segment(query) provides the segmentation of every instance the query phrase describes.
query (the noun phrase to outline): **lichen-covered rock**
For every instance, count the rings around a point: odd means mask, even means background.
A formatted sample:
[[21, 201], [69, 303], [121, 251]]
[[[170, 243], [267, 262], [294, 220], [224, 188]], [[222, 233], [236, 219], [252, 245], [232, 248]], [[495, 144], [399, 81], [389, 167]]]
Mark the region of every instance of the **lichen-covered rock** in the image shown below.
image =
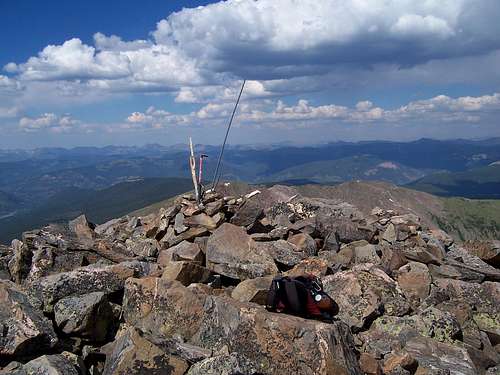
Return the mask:
[[61, 299], [68, 296], [85, 294], [93, 292], [101, 292], [110, 293], [122, 290], [126, 279], [133, 277], [145, 276], [156, 270], [157, 266], [150, 263], [136, 261], [132, 261], [108, 266], [96, 266], [92, 265], [79, 268], [69, 272], [65, 272], [40, 278], [31, 283], [29, 291], [35, 296], [42, 301], [44, 311], [48, 312], [52, 312], [54, 304]]
[[258, 373], [258, 366], [240, 355], [234, 353], [232, 354], [220, 355], [208, 358], [191, 366], [186, 375], [231, 375], [235, 374], [248, 375], [252, 375]]
[[410, 262], [403, 266], [395, 273], [397, 282], [406, 298], [411, 303], [414, 308], [418, 307], [423, 300], [429, 295], [430, 289], [431, 279], [428, 268], [425, 264], [416, 262]]
[[133, 328], [130, 328], [118, 337], [114, 343], [114, 348], [112, 352], [106, 359], [103, 375], [124, 375], [147, 374], [181, 375], [185, 373], [189, 367], [188, 363], [182, 359], [167, 353], [141, 336], [138, 331]]
[[370, 329], [380, 331], [388, 335], [404, 340], [404, 337], [411, 337], [417, 335], [424, 337], [429, 337], [441, 342], [454, 343], [461, 333], [461, 329], [459, 324], [453, 315], [447, 312], [442, 311], [433, 307], [431, 307], [415, 315], [402, 317], [398, 317], [385, 315], [376, 319]]
[[188, 227], [203, 227], [209, 230], [213, 230], [217, 228], [218, 222], [218, 221], [204, 213], [200, 213], [200, 214], [184, 218], [183, 224]]
[[94, 232], [95, 225], [88, 221], [85, 215], [81, 215], [76, 218], [68, 223], [70, 229], [79, 239], [84, 240], [92, 240], [96, 235], [95, 230]]
[[473, 319], [476, 324], [480, 330], [484, 332], [488, 335], [489, 339], [494, 346], [500, 344], [500, 314], [491, 313], [485, 312], [478, 312], [473, 314]]
[[31, 249], [25, 244], [16, 239], [12, 241], [11, 247], [13, 251], [13, 255], [8, 264], [10, 272], [10, 274], [15, 282], [19, 284], [27, 277], [30, 271], [31, 267], [31, 263], [33, 254]]
[[317, 277], [321, 277], [326, 275], [328, 271], [328, 261], [319, 257], [310, 257], [301, 261], [297, 264], [290, 270], [285, 272], [285, 275], [294, 277], [298, 276], [307, 275], [313, 275]]
[[442, 264], [438, 266], [429, 263], [428, 268], [431, 275], [434, 279], [447, 278], [479, 283], [484, 281], [485, 277], [483, 274], [461, 267], [456, 267], [452, 265], [448, 264]]
[[372, 375], [381, 375], [382, 373], [381, 367], [379, 362], [372, 354], [366, 353], [361, 353], [359, 363], [360, 363], [360, 367], [363, 374]]
[[193, 243], [186, 241], [184, 241], [168, 250], [172, 250], [172, 260], [179, 261], [185, 261], [194, 262], [199, 264], [203, 264], [204, 260], [204, 255], [200, 248], [200, 247], [197, 243]]
[[335, 374], [339, 373], [352, 374], [359, 374], [360, 370], [353, 349], [352, 337], [347, 327], [341, 323], [328, 324], [281, 314], [270, 313], [261, 307], [251, 304], [238, 302], [229, 297], [204, 295], [192, 291], [178, 283], [152, 278], [129, 279], [126, 284], [124, 300], [124, 316], [127, 323], [133, 325], [150, 337], [154, 337], [155, 343], [168, 342], [172, 336], [179, 336], [186, 342], [204, 348], [209, 348], [217, 351], [227, 348], [228, 352], [247, 359], [263, 373], [282, 374], [296, 373], [301, 374]]
[[80, 375], [78, 369], [68, 357], [62, 354], [57, 354], [53, 355], [45, 355], [32, 360], [12, 371], [8, 374], [15, 375]]
[[303, 252], [298, 248], [294, 245], [287, 241], [281, 239], [276, 241], [262, 242], [256, 245], [266, 253], [270, 255], [277, 263], [284, 265], [288, 267], [292, 267], [298, 264], [303, 260], [308, 258], [307, 253]]
[[416, 337], [409, 340], [404, 349], [418, 362], [418, 368], [415, 374], [438, 374], [438, 373], [454, 375], [473, 375], [478, 373], [470, 357], [465, 349], [456, 345], [454, 346], [446, 343], [442, 343], [432, 339], [421, 337]]
[[376, 245], [370, 244], [365, 241], [358, 241], [359, 243], [355, 246], [353, 246], [353, 250], [354, 262], [357, 264], [365, 263], [380, 264], [381, 259], [377, 252], [378, 249]]
[[467, 242], [463, 244], [464, 248], [471, 254], [476, 256], [487, 263], [499, 269], [500, 267], [500, 240], [495, 240], [493, 241], [479, 241]]
[[93, 341], [103, 341], [106, 337], [114, 316], [112, 308], [104, 292], [95, 292], [78, 296], [72, 296], [61, 299], [54, 305], [54, 315], [57, 326], [65, 333], [71, 336], [77, 336], [89, 339]]
[[266, 374], [361, 374], [353, 348], [352, 337], [347, 326], [338, 322], [330, 324], [295, 317], [283, 314], [270, 313], [259, 307], [235, 301], [228, 297], [207, 296], [204, 306], [205, 315], [200, 328], [192, 340], [195, 344], [204, 347], [208, 347], [219, 350], [226, 346], [230, 353], [235, 353], [240, 357], [246, 358], [253, 364], [258, 366], [259, 372]]
[[227, 223], [223, 223], [209, 238], [207, 244], [206, 256], [207, 268], [217, 273], [236, 279], [244, 280], [243, 279], [259, 277], [276, 274], [278, 271], [272, 257], [259, 244], [252, 240], [243, 228]]
[[409, 310], [409, 304], [395, 282], [381, 270], [368, 264], [355, 267], [351, 270], [338, 272], [336, 274], [327, 276], [323, 278], [324, 290], [336, 301], [339, 306], [339, 313], [338, 317], [356, 330], [362, 329], [365, 325], [383, 312], [389, 315], [400, 316], [406, 314]]
[[400, 352], [392, 352], [388, 355], [384, 357], [384, 361], [382, 369], [384, 374], [390, 374], [399, 367], [405, 370], [412, 371], [416, 370], [417, 364], [416, 360], [406, 351], [402, 351]]
[[259, 202], [258, 197], [254, 197], [245, 201], [242, 206], [238, 208], [238, 209], [230, 221], [232, 224], [240, 226], [247, 227], [252, 225], [263, 216], [263, 208], [261, 203]]
[[57, 344], [58, 340], [51, 323], [30, 301], [28, 295], [17, 285], [10, 281], [4, 280], [0, 280], [0, 357], [24, 356], [52, 348]]
[[248, 375], [253, 375], [259, 372], [259, 366], [252, 364], [249, 360], [244, 358], [240, 355], [234, 354], [220, 355], [208, 358], [192, 365], [186, 375], [231, 375], [235, 374]]
[[416, 235], [409, 238], [405, 241], [402, 249], [402, 253], [407, 259], [426, 264], [433, 264], [440, 265], [445, 255], [443, 249], [439, 247], [428, 245], [420, 235]]
[[157, 256], [159, 247], [158, 243], [155, 239], [145, 238], [143, 239], [127, 239], [126, 244], [128, 250], [132, 253], [137, 256], [148, 257], [153, 257]]
[[457, 268], [461, 268], [483, 274], [485, 278], [491, 281], [500, 281], [500, 270], [499, 270], [483, 261], [478, 257], [471, 254], [465, 249], [455, 245], [453, 245], [447, 253], [446, 256], [446, 261], [452, 265]]
[[297, 247], [299, 251], [306, 253], [309, 256], [313, 256], [317, 254], [317, 248], [316, 243], [312, 237], [308, 234], [304, 233], [298, 233], [291, 236], [286, 240], [291, 243]]
[[183, 286], [180, 282], [151, 277], [141, 279], [129, 278], [125, 284], [123, 304], [124, 319], [129, 324], [134, 326], [144, 333], [157, 338], [155, 342], [159, 345], [164, 341], [169, 340], [173, 335], [177, 334], [187, 341], [196, 333], [204, 316], [204, 311], [203, 307], [205, 295], [196, 292]]
[[342, 243], [349, 243], [360, 240], [365, 240], [370, 242], [374, 236], [376, 232], [375, 228], [370, 225], [365, 225], [359, 222], [354, 222], [350, 217], [335, 217], [333, 216], [327, 217], [319, 215], [316, 218], [316, 227], [319, 233], [325, 236], [328, 234], [334, 233], [338, 241]]

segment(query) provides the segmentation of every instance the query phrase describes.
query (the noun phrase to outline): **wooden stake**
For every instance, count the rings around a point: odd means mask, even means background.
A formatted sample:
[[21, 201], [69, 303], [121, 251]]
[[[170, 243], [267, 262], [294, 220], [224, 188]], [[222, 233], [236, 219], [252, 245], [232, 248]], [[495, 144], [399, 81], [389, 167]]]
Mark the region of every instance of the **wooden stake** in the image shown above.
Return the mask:
[[194, 186], [195, 198], [198, 204], [200, 200], [198, 188], [198, 184], [196, 176], [196, 160], [194, 155], [194, 151], [191, 137], [189, 137], [190, 155], [190, 167]]

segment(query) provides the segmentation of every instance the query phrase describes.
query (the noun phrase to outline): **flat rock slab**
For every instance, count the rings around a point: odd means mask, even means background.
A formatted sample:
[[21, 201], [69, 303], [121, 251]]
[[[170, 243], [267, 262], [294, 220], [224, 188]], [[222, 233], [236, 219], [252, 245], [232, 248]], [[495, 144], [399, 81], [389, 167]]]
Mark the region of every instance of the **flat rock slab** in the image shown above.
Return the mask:
[[207, 243], [206, 256], [207, 267], [215, 272], [232, 278], [241, 280], [277, 274], [278, 270], [271, 255], [265, 251], [253, 241], [243, 228], [228, 223], [224, 223], [210, 236]]
[[5, 356], [23, 356], [38, 352], [45, 349], [49, 349], [55, 346], [58, 340], [51, 323], [37, 308], [30, 303], [28, 296], [19, 286], [10, 281], [0, 279], [0, 333], [0, 357]]

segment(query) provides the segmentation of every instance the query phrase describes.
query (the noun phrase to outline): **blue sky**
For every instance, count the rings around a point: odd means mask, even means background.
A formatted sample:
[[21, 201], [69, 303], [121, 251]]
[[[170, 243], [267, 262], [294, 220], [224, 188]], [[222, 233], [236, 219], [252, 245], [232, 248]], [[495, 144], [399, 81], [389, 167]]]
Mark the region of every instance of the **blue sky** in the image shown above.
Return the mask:
[[0, 3], [0, 105], [1, 148], [53, 146], [160, 143], [165, 144], [184, 142], [190, 134], [199, 143], [219, 144], [242, 78], [248, 80], [231, 139], [231, 143], [316, 143], [339, 140], [442, 138], [479, 138], [500, 136], [500, 3], [495, 0], [430, 0], [423, 2], [407, 0], [233, 0], [222, 2], [181, 1], [65, 1], [5, 0]]

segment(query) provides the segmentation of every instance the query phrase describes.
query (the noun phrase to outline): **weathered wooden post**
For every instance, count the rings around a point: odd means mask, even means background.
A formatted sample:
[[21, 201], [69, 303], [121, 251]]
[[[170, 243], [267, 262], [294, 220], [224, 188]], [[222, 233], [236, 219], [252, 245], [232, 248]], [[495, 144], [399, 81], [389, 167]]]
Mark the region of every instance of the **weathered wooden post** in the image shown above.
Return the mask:
[[190, 160], [190, 166], [192, 178], [194, 186], [194, 190], [196, 202], [200, 203], [199, 187], [198, 184], [196, 173], [196, 160], [194, 155], [194, 151], [191, 137], [189, 137], [190, 155], [189, 162]]

